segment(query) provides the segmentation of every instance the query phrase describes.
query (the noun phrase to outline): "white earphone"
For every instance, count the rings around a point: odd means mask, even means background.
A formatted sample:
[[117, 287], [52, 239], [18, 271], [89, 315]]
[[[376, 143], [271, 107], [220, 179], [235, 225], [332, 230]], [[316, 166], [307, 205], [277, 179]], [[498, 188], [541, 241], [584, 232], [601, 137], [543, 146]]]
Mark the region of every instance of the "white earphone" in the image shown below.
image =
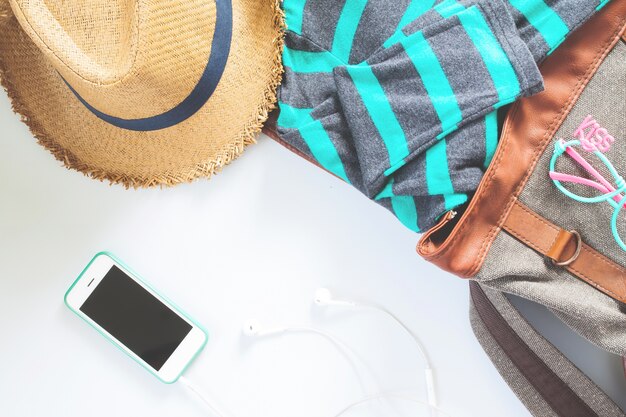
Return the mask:
[[261, 337], [284, 333], [288, 328], [279, 328], [265, 329], [261, 326], [259, 321], [255, 319], [247, 321], [243, 326], [242, 331], [243, 334], [249, 337]]
[[266, 328], [263, 327], [258, 320], [253, 319], [246, 322], [242, 328], [242, 333], [249, 337], [269, 337], [278, 335], [289, 332], [296, 333], [314, 333], [323, 336], [346, 350], [351, 351], [345, 344], [333, 335], [322, 330], [311, 327], [298, 326]]
[[[375, 310], [383, 313], [391, 318], [411, 336], [425, 362], [425, 376], [428, 402], [417, 399], [399, 392], [384, 392], [366, 396], [360, 400], [352, 403], [333, 416], [338, 417], [357, 407], [372, 401], [382, 399], [395, 399], [427, 406], [432, 416], [441, 415], [451, 417], [445, 411], [438, 407], [436, 399], [435, 384], [433, 372], [429, 359], [419, 339], [395, 314], [383, 307], [374, 304], [334, 298], [331, 292], [325, 288], [319, 288], [315, 293], [314, 302], [320, 306], [334, 306], [348, 308], [361, 308]], [[258, 320], [249, 320], [242, 326], [242, 333], [248, 337], [268, 337], [280, 335], [289, 332], [307, 332], [317, 334], [327, 339], [347, 353], [357, 357], [353, 350], [335, 336], [325, 331], [312, 327], [285, 327], [263, 328]], [[181, 376], [180, 381], [197, 396], [200, 400], [204, 402], [215, 415], [223, 417], [225, 415], [218, 411], [209, 398], [185, 378]]]
[[[429, 359], [422, 344], [416, 334], [411, 331], [397, 316], [385, 308], [377, 305], [350, 300], [334, 298], [330, 290], [324, 288], [320, 288], [315, 291], [314, 301], [319, 307], [333, 306], [347, 308], [360, 308], [369, 309], [381, 312], [391, 318], [407, 332], [412, 338], [425, 362], [425, 378], [428, 402], [423, 401], [410, 398], [397, 393], [376, 394], [368, 397], [345, 408], [337, 417], [357, 406], [372, 400], [387, 397], [392, 398], [401, 399], [429, 406], [432, 415], [436, 415], [437, 412], [443, 412], [437, 404], [434, 375]], [[242, 329], [244, 334], [249, 337], [267, 337], [275, 335], [279, 335], [288, 332], [308, 332], [317, 334], [326, 338], [345, 351], [354, 354], [354, 352], [343, 342], [331, 334], [324, 331], [311, 327], [280, 327], [264, 329], [257, 320], [249, 320], [244, 325]]]
[[309, 333], [316, 334], [328, 340], [339, 348], [344, 354], [358, 359], [358, 355], [344, 342], [335, 336], [323, 330], [312, 327], [300, 326], [264, 328], [257, 319], [253, 319], [245, 322], [242, 328], [242, 333], [247, 337], [260, 337], [258, 338], [277, 336], [286, 333]]
[[334, 299], [332, 294], [329, 289], [323, 288], [318, 288], [315, 292], [314, 300], [317, 305], [322, 306], [336, 306], [353, 308], [358, 306], [356, 302], [345, 300], [338, 300]]

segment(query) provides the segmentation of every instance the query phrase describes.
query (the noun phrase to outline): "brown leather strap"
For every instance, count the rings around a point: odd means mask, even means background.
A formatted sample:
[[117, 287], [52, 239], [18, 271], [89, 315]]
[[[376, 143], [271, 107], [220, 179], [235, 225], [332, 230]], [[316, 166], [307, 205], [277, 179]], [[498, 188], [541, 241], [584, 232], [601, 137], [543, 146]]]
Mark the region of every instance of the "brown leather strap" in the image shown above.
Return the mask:
[[606, 294], [626, 304], [626, 270], [622, 267], [584, 243], [577, 232], [564, 230], [545, 219], [518, 201], [516, 201], [512, 207], [503, 225], [504, 230], [541, 254], [547, 257], [556, 265], [560, 265], [576, 276], [590, 284]]
[[[480, 269], [494, 240], [500, 231], [504, 219], [510, 208], [524, 188], [539, 159], [585, 88], [613, 46], [620, 41], [626, 25], [626, 0], [613, 0], [576, 31], [543, 62], [540, 69], [544, 78], [545, 92], [518, 100], [511, 108], [507, 116], [496, 154], [479, 187], [464, 214], [452, 220], [446, 216], [438, 227], [424, 234], [417, 248], [419, 254], [441, 268], [462, 277], [474, 277]], [[451, 222], [457, 222], [450, 232], [445, 223]], [[565, 235], [562, 243], [567, 240]]]
[[476, 282], [470, 282], [470, 291], [471, 299], [480, 319], [496, 342], [518, 370], [524, 376], [537, 392], [552, 409], [557, 416], [564, 417], [595, 417], [599, 416], [572, 389], [532, 350], [507, 322]]

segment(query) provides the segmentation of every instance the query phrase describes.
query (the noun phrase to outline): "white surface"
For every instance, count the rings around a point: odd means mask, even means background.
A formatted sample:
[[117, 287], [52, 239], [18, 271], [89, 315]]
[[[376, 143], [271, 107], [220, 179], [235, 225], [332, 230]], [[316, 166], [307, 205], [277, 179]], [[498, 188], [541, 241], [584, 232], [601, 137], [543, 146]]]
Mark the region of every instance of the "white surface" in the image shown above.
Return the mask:
[[[468, 285], [421, 260], [414, 251], [417, 237], [386, 212], [351, 188], [264, 138], [215, 178], [169, 189], [129, 190], [101, 183], [64, 168], [36, 143], [24, 125], [11, 113], [6, 96], [0, 95], [0, 399], [0, 416], [201, 416], [209, 414], [181, 384], [165, 385], [116, 349], [63, 305], [64, 292], [96, 252], [109, 249], [157, 288], [206, 326], [210, 333], [209, 344], [185, 376], [201, 386], [230, 417], [330, 417], [351, 402], [376, 391], [407, 390], [424, 400], [423, 364], [411, 340], [388, 318], [370, 311], [352, 311], [335, 308], [320, 309], [312, 303], [315, 288], [329, 286], [337, 295], [380, 303], [402, 318], [422, 339], [435, 366], [440, 405], [453, 416], [512, 417], [528, 415], [476, 342], [468, 323]], [[241, 325], [251, 317], [268, 326], [314, 326], [334, 334], [358, 353], [359, 360], [348, 360], [333, 344], [316, 334], [291, 334], [252, 341], [241, 336]], [[398, 403], [391, 408], [379, 403], [374, 408], [360, 408], [345, 416], [427, 416], [426, 411]]]

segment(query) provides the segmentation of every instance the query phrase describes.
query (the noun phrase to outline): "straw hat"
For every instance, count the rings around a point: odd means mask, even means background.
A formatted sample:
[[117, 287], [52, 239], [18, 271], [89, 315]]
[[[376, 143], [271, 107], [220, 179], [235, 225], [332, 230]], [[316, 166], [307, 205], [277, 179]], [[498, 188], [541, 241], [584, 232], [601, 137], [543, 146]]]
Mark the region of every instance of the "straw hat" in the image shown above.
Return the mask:
[[283, 17], [278, 0], [64, 0], [0, 0], [0, 81], [10, 96], [13, 106], [41, 144], [67, 166], [95, 178], [134, 187], [174, 184], [212, 175], [238, 156], [261, 128], [276, 100], [275, 94], [282, 72], [280, 57], [282, 47]]

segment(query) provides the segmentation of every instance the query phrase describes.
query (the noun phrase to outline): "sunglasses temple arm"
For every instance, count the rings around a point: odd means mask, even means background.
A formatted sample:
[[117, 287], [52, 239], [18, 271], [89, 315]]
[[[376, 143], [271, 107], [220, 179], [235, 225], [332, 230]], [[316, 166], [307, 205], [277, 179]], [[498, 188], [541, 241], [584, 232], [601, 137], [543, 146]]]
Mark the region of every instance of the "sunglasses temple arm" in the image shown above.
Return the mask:
[[[589, 179], [577, 176], [550, 171], [549, 175], [552, 180], [556, 180], [562, 182], [568, 182], [587, 186], [595, 188], [603, 193], [607, 193], [612, 192], [603, 185], [599, 183]], [[619, 200], [618, 196], [613, 197]]]
[[[615, 188], [594, 168], [575, 150], [570, 146], [566, 147], [566, 151], [570, 157], [571, 157], [600, 182], [608, 191], [605, 192], [611, 192], [615, 191]], [[615, 195], [614, 199], [619, 198], [615, 201], [619, 202], [622, 199]]]
[[[613, 192], [609, 190], [603, 185], [589, 179], [581, 177], [550, 171], [549, 175], [552, 180], [563, 182], [568, 182], [588, 186], [596, 189], [603, 193], [607, 194]], [[619, 194], [612, 197], [612, 198], [616, 203], [620, 203], [624, 197]], [[626, 202], [623, 203], [626, 205]]]

